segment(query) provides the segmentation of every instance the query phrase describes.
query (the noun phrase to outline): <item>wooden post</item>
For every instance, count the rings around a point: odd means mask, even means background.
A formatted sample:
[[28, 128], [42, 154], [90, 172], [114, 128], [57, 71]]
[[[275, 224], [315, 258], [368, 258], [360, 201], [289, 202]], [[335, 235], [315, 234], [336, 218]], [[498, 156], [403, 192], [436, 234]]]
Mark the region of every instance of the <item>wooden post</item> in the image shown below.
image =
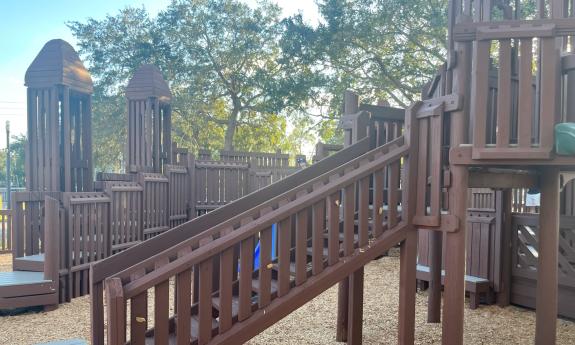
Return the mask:
[[416, 282], [417, 244], [418, 238], [416, 229], [410, 229], [407, 234], [407, 238], [400, 244], [400, 271], [399, 294], [399, 326], [398, 343], [402, 345], [414, 344], [415, 323]]
[[558, 307], [558, 254], [559, 232], [559, 191], [560, 187], [559, 182], [559, 169], [556, 167], [543, 167], [540, 183], [541, 191], [541, 197], [539, 237], [537, 276], [536, 307], [536, 333], [535, 344], [539, 345], [548, 344], [555, 344], [556, 340], [556, 323]]
[[497, 221], [496, 226], [500, 227], [500, 233], [501, 245], [499, 253], [500, 253], [500, 262], [495, 264], [496, 267], [500, 267], [500, 274], [499, 291], [497, 297], [497, 303], [502, 307], [508, 306], [510, 303], [511, 287], [511, 266], [512, 256], [511, 237], [512, 225], [511, 223], [512, 189], [506, 189], [497, 193], [496, 210], [498, 217], [502, 217], [503, 219]]
[[[459, 225], [458, 231], [448, 233], [446, 237], [446, 250], [444, 296], [444, 308], [442, 324], [442, 345], [461, 345], [463, 341], [465, 283], [464, 279], [465, 273], [465, 259], [466, 233], [465, 228], [467, 212], [468, 169], [464, 166], [451, 165], [450, 169], [451, 173], [451, 188], [449, 188], [449, 213], [457, 218]], [[457, 58], [457, 63], [453, 69], [453, 82], [452, 91], [462, 95], [469, 100], [469, 72], [471, 68], [471, 43], [454, 42], [453, 50]], [[452, 148], [468, 142], [467, 134], [469, 113], [468, 102], [466, 102], [464, 109], [452, 113], [450, 118], [451, 122], [451, 132], [450, 144]], [[450, 20], [454, 20], [456, 14], [455, 9], [450, 9]]]
[[[339, 283], [338, 288], [338, 305], [336, 331], [336, 341], [343, 342], [347, 341], [348, 337], [347, 330], [348, 332], [349, 283], [349, 278], [346, 278]], [[359, 109], [359, 97], [351, 91], [347, 90], [344, 95], [344, 115], [348, 115], [356, 113]], [[352, 145], [357, 135], [353, 133], [353, 128], [345, 129], [344, 130], [345, 137], [343, 142], [345, 147]]]
[[432, 323], [439, 323], [441, 320], [441, 294], [442, 286], [441, 282], [442, 260], [442, 245], [443, 233], [440, 231], [429, 231], [430, 260], [429, 262], [430, 276], [428, 294], [428, 305], [427, 322]]

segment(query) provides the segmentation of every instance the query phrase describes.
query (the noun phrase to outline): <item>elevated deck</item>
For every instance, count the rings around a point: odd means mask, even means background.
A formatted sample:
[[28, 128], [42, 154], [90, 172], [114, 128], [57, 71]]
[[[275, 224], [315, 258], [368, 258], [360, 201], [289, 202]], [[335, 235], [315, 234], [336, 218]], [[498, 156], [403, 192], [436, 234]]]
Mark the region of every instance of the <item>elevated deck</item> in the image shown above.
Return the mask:
[[22, 257], [14, 258], [13, 263], [13, 271], [26, 271], [39, 272], [43, 272], [45, 256], [42, 252], [41, 254], [31, 255]]

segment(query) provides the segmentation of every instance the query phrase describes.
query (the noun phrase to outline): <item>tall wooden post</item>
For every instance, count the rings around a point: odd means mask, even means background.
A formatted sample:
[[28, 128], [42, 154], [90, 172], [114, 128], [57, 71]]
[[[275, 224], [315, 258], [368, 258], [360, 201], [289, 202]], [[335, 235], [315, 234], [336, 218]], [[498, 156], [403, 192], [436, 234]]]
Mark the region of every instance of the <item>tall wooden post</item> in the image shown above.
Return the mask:
[[47, 42], [28, 69], [25, 76], [25, 84], [28, 88], [27, 92], [28, 98], [28, 141], [25, 158], [27, 189], [33, 191], [60, 191], [64, 192], [91, 191], [93, 187], [92, 175], [91, 114], [91, 96], [93, 89], [91, 77], [71, 45], [59, 38]]
[[171, 125], [171, 92], [159, 69], [153, 65], [142, 65], [134, 74], [128, 84], [126, 91], [128, 114], [127, 118], [128, 140], [126, 147], [126, 172], [162, 172], [164, 164], [170, 164], [172, 158]]
[[6, 123], [6, 199], [5, 203], [6, 207], [4, 208], [10, 208], [11, 202], [11, 162], [10, 139], [10, 124], [8, 120]]
[[558, 255], [559, 233], [559, 217], [560, 207], [559, 190], [560, 186], [559, 171], [558, 167], [547, 167], [542, 169], [542, 173], [540, 182], [541, 192], [541, 202], [539, 222], [539, 239], [537, 274], [536, 307], [536, 337], [535, 342], [538, 345], [549, 344], [555, 344], [556, 340], [556, 323], [558, 307]]
[[[448, 233], [446, 237], [446, 248], [444, 298], [444, 310], [442, 324], [442, 344], [447, 345], [458, 345], [463, 343], [465, 283], [464, 279], [465, 273], [465, 261], [466, 233], [465, 229], [467, 210], [468, 171], [466, 166], [451, 165], [450, 169], [451, 175], [451, 186], [449, 190], [449, 212], [458, 219], [459, 226], [457, 231]], [[452, 92], [462, 95], [465, 99], [469, 99], [470, 91], [468, 87], [471, 67], [471, 44], [466, 42], [453, 42], [451, 36], [456, 17], [460, 14], [468, 15], [457, 1], [452, 1], [449, 6], [449, 47], [456, 57], [455, 61], [448, 62], [453, 76]], [[451, 113], [450, 120], [451, 132], [450, 143], [451, 147], [457, 147], [468, 142], [468, 132], [469, 102], [465, 102], [463, 110]]]

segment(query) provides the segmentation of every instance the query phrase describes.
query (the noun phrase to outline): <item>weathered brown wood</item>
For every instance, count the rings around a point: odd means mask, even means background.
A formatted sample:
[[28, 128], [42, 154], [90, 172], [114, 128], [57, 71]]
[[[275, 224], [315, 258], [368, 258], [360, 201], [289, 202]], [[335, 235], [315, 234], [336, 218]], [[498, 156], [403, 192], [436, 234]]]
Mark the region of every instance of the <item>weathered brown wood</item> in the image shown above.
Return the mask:
[[109, 328], [107, 335], [107, 344], [114, 345], [118, 345], [125, 344], [126, 340], [126, 325], [125, 327], [126, 320], [125, 301], [123, 298], [123, 291], [120, 279], [116, 278], [110, 278], [105, 281], [105, 287], [106, 299], [108, 303], [107, 311], [108, 315], [108, 324], [114, 326]]
[[324, 247], [324, 235], [326, 219], [326, 204], [324, 200], [323, 200], [313, 205], [313, 210], [312, 241], [312, 265], [313, 275], [318, 275], [323, 271], [324, 263], [323, 251]]
[[279, 267], [278, 276], [278, 297], [282, 297], [288, 293], [290, 289], [290, 269], [291, 257], [290, 253], [291, 245], [291, 231], [292, 225], [291, 216], [278, 223], [278, 263]]
[[246, 319], [251, 315], [252, 309], [252, 303], [251, 299], [252, 287], [253, 263], [253, 255], [254, 241], [252, 237], [241, 241], [240, 259], [239, 290], [239, 310], [238, 319], [240, 322]]
[[308, 209], [305, 209], [297, 213], [296, 218], [296, 226], [295, 253], [295, 257], [296, 273], [295, 282], [296, 286], [303, 284], [307, 278], [307, 253], [308, 227]]
[[541, 198], [539, 244], [538, 252], [537, 273], [536, 314], [536, 328], [535, 343], [539, 345], [546, 344], [554, 344], [556, 340], [556, 325], [558, 302], [558, 250], [559, 218], [559, 170], [554, 167], [549, 167], [542, 170], [541, 185]]

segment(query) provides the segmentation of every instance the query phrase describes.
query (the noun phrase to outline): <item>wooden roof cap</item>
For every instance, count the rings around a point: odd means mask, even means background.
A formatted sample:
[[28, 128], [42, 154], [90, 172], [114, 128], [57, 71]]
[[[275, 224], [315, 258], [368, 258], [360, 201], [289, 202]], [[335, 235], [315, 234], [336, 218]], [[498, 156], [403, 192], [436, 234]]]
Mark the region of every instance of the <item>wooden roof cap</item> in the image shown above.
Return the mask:
[[84, 66], [77, 53], [71, 45], [62, 39], [54, 39], [46, 43], [27, 70], [25, 76], [25, 86], [36, 88], [50, 87], [57, 85], [65, 85], [75, 90], [89, 94], [93, 93], [93, 83], [89, 72]]
[[129, 82], [126, 88], [126, 97], [129, 99], [146, 99], [150, 97], [156, 97], [160, 99], [160, 101], [169, 102], [172, 96], [168, 85], [164, 79], [159, 68], [154, 65], [146, 64], [138, 68]]

